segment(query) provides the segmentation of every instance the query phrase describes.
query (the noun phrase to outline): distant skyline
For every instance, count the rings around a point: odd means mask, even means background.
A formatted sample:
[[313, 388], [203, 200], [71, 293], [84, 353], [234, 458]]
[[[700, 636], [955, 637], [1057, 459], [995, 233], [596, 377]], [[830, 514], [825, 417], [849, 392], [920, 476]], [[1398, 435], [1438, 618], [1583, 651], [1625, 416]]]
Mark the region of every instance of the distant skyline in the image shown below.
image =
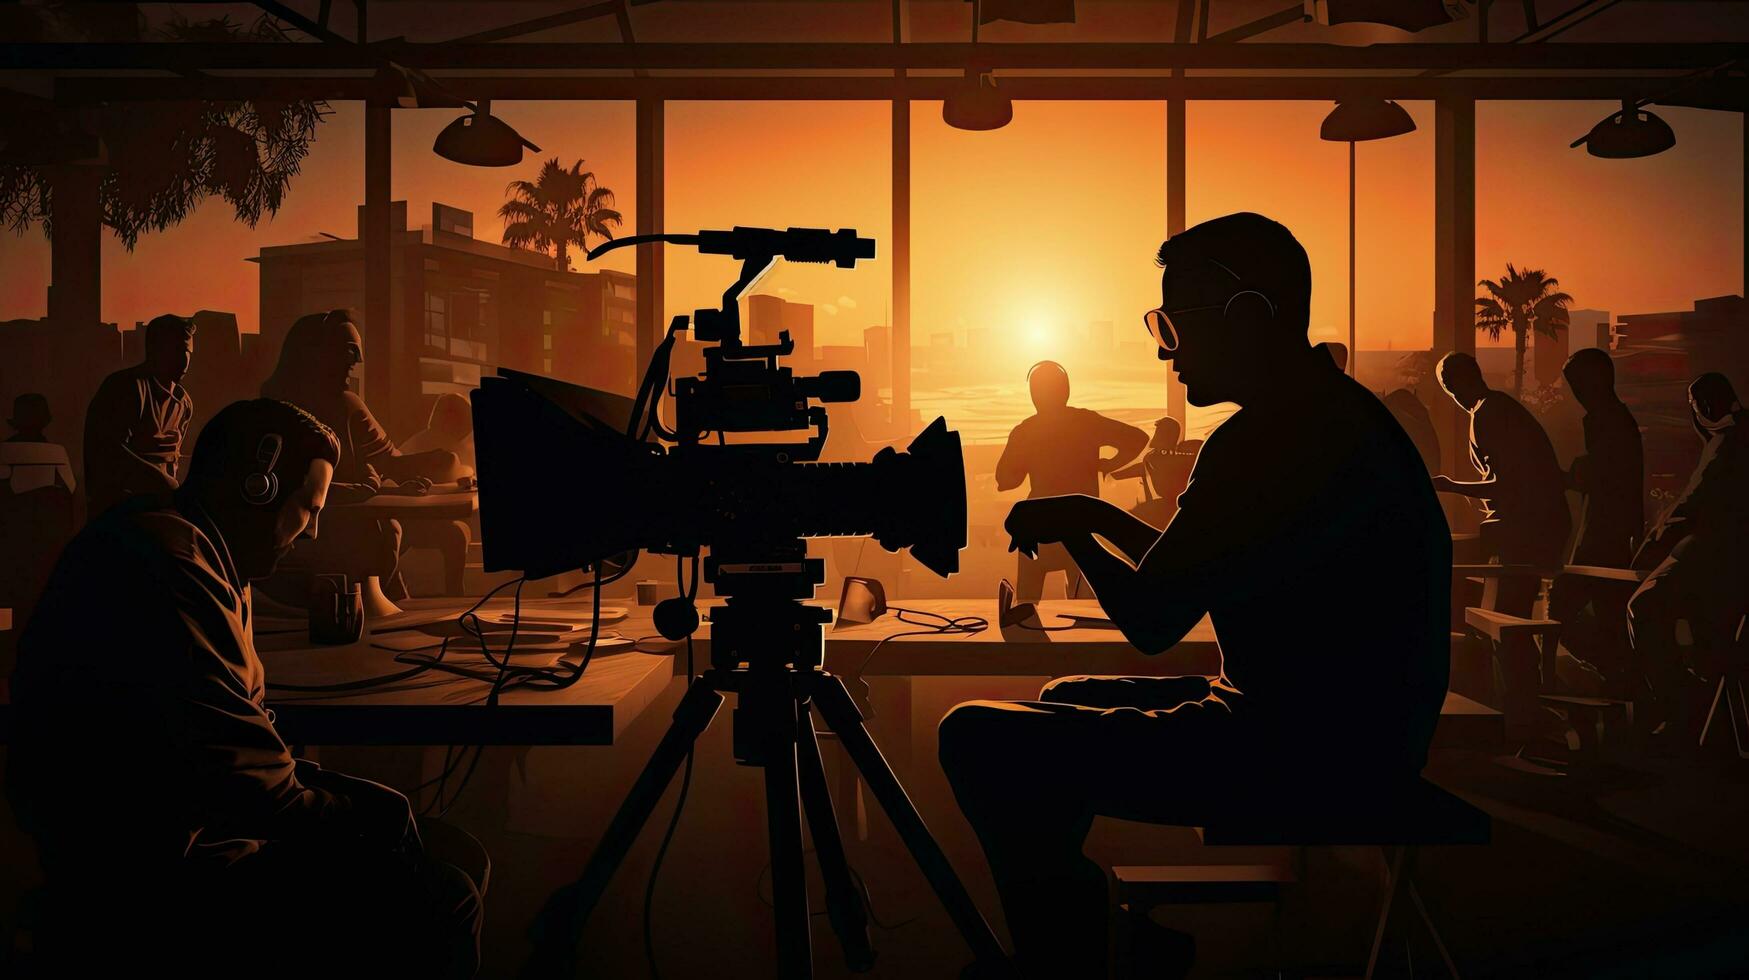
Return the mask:
[[[1158, 272], [1151, 259], [1165, 228], [1164, 127], [1158, 103], [1020, 103], [1011, 126], [991, 133], [955, 132], [941, 123], [938, 103], [913, 104], [913, 340], [926, 345], [930, 333], [987, 327], [1060, 344], [1062, 327], [1110, 319], [1119, 339], [1157, 299]], [[1675, 149], [1645, 160], [1600, 161], [1566, 145], [1613, 108], [1607, 103], [1484, 103], [1477, 108], [1477, 278], [1497, 276], [1507, 261], [1546, 268], [1582, 306], [1621, 314], [1688, 309], [1696, 298], [1742, 292], [1742, 115], [1659, 107], [1679, 136]], [[817, 344], [856, 344], [864, 327], [890, 321], [889, 107], [883, 103], [676, 103], [668, 107], [667, 212], [672, 231], [743, 224], [853, 227], [879, 241], [879, 257], [851, 272], [813, 265], [778, 268], [757, 290], [816, 305]], [[258, 317], [258, 268], [244, 261], [263, 246], [312, 240], [322, 231], [351, 238], [362, 193], [362, 111], [356, 103], [337, 103], [279, 215], [254, 230], [232, 221], [229, 207], [215, 198], [171, 231], [144, 236], [133, 254], [106, 238], [103, 315], [126, 326], [165, 311], [229, 310], [251, 331]], [[1235, 210], [1254, 210], [1283, 221], [1306, 245], [1314, 266], [1313, 339], [1347, 339], [1347, 147], [1316, 138], [1328, 102], [1198, 102], [1188, 114], [1188, 217], [1191, 223]], [[454, 110], [395, 112], [393, 196], [409, 202], [409, 225], [428, 222], [432, 200], [474, 211], [477, 237], [497, 242], [504, 183], [533, 174], [542, 158], [578, 158], [616, 193], [630, 235], [637, 219], [632, 103], [500, 102], [493, 108], [546, 150], [511, 169], [466, 168], [437, 158], [428, 147]], [[1432, 104], [1408, 102], [1419, 129], [1410, 136], [1359, 145], [1359, 328], [1361, 349], [1425, 348], [1432, 337]], [[45, 310], [49, 247], [39, 229], [0, 238], [0, 318], [41, 316]], [[671, 314], [715, 303], [736, 272], [733, 261], [670, 249], [666, 309]], [[618, 252], [605, 266], [631, 272], [632, 255]]]

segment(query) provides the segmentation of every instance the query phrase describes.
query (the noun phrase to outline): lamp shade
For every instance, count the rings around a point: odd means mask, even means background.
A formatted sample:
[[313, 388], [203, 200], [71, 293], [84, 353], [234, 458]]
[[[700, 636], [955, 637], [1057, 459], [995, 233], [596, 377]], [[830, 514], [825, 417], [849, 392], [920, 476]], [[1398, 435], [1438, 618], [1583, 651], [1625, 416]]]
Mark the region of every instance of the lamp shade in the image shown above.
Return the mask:
[[1412, 118], [1402, 107], [1393, 101], [1381, 99], [1357, 99], [1338, 102], [1322, 122], [1320, 136], [1322, 140], [1340, 142], [1356, 142], [1383, 139], [1413, 132], [1417, 128]]
[[968, 72], [963, 82], [948, 96], [943, 105], [943, 120], [954, 128], [972, 131], [984, 131], [998, 129], [1008, 124], [1013, 118], [1012, 101], [997, 89], [990, 74]]
[[1367, 23], [1380, 24], [1412, 32], [1449, 23], [1464, 15], [1464, 8], [1455, 0], [1314, 0], [1312, 14], [1319, 24]]
[[524, 138], [506, 123], [490, 114], [488, 102], [482, 101], [476, 111], [457, 119], [440, 131], [433, 144], [433, 151], [443, 158], [466, 165], [488, 167], [512, 166], [521, 162], [524, 147], [539, 153], [540, 148]]
[[1589, 154], [1596, 157], [1612, 159], [1625, 159], [1651, 156], [1675, 146], [1675, 136], [1669, 125], [1659, 117], [1624, 100], [1622, 109], [1596, 124], [1587, 135], [1571, 143], [1572, 148], [1584, 144]]

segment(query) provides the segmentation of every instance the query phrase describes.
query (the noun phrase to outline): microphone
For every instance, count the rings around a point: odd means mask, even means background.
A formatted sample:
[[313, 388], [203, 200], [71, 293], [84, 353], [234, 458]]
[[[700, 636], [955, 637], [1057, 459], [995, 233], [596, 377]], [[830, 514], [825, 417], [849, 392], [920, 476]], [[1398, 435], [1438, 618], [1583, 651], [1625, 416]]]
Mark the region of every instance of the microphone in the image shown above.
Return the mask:
[[877, 243], [871, 238], [858, 237], [853, 229], [828, 230], [809, 228], [790, 228], [782, 230], [738, 226], [729, 231], [699, 231], [696, 237], [700, 253], [726, 255], [742, 260], [761, 257], [781, 257], [790, 262], [832, 263], [841, 268], [854, 268], [857, 259], [874, 259]]

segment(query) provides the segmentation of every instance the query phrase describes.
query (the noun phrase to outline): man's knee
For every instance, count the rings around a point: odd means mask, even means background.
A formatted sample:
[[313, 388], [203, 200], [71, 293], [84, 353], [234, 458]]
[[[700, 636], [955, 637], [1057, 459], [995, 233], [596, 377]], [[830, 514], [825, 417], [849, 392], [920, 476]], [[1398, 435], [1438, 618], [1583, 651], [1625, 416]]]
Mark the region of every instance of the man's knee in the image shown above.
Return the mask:
[[1047, 683], [1041, 690], [1039, 696], [1040, 701], [1071, 704], [1079, 704], [1075, 697], [1080, 693], [1084, 692], [1100, 679], [1089, 675], [1079, 675], [1058, 678]]
[[1003, 754], [1001, 733], [1011, 714], [1012, 706], [1005, 701], [969, 701], [955, 706], [943, 718], [938, 727], [938, 754], [945, 773], [952, 782], [971, 773], [988, 770]]

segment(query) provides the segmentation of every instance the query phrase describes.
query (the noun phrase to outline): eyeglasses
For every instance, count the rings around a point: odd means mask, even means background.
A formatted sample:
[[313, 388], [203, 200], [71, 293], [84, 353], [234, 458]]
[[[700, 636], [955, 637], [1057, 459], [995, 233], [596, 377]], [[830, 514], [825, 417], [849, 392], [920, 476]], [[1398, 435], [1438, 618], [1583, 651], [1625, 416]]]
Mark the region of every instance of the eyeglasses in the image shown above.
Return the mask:
[[1144, 314], [1144, 322], [1151, 337], [1161, 349], [1169, 352], [1177, 350], [1179, 344], [1179, 332], [1173, 321], [1173, 317], [1196, 312], [1225, 309], [1226, 304], [1216, 304], [1169, 311], [1157, 308]]

